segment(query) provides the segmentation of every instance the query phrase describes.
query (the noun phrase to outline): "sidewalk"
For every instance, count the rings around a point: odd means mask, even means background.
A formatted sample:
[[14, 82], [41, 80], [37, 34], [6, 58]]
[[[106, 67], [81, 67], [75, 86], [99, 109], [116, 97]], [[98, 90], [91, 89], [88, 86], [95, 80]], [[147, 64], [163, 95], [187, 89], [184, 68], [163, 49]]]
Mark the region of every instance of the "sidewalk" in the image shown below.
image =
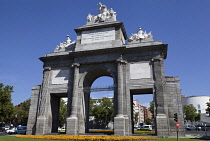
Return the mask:
[[[184, 138], [197, 138], [197, 139], [205, 139], [206, 141], [210, 141], [210, 136], [199, 136], [199, 135], [186, 135], [186, 137], [184, 137]], [[183, 138], [183, 137], [182, 138]]]

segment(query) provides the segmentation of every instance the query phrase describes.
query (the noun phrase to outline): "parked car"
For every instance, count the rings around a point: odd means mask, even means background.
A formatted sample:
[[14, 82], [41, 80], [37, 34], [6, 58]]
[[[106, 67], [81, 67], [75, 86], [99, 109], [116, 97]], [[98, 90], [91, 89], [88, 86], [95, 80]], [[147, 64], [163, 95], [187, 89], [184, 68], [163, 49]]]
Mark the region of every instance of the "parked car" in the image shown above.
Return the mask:
[[193, 125], [187, 125], [186, 124], [185, 129], [190, 130], [195, 130], [197, 128]]
[[5, 131], [5, 127], [0, 127], [0, 132], [1, 132]]
[[8, 130], [6, 130], [6, 133], [11, 134], [15, 134], [17, 129], [14, 127]]
[[59, 133], [64, 132], [65, 132], [65, 128], [63, 126], [62, 128], [58, 128], [58, 132], [61, 132]]
[[142, 127], [137, 130], [144, 131], [152, 131], [152, 125], [143, 125]]
[[203, 125], [197, 125], [196, 128], [196, 130], [201, 131], [199, 130], [203, 130], [201, 129], [205, 126]]
[[20, 134], [26, 134], [27, 126], [18, 126], [16, 130], [15, 129], [15, 133]]
[[210, 131], [210, 125], [205, 125], [207, 126], [203, 126], [202, 129], [204, 131]]
[[5, 128], [5, 130], [9, 130], [10, 128], [10, 126], [6, 125]]

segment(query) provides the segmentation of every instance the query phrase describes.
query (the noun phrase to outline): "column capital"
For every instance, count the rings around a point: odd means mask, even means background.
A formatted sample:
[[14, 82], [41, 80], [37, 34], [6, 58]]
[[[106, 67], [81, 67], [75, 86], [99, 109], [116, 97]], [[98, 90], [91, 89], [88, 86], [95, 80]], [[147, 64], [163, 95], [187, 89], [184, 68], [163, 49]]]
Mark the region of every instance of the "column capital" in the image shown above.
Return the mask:
[[127, 61], [125, 60], [120, 59], [115, 61], [119, 64], [127, 64]]
[[153, 62], [162, 61], [164, 59], [162, 58], [152, 58], [151, 61]]
[[75, 67], [79, 67], [81, 65], [78, 63], [74, 63], [70, 66]]
[[44, 67], [43, 70], [46, 71], [50, 71], [51, 69], [51, 67]]

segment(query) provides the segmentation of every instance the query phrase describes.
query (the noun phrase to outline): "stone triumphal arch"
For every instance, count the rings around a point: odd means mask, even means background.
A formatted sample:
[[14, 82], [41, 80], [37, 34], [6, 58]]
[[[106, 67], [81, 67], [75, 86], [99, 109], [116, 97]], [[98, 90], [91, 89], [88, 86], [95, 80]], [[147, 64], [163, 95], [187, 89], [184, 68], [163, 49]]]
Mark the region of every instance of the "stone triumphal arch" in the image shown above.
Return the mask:
[[66, 134], [75, 135], [88, 133], [89, 100], [90, 94], [89, 89], [94, 81], [101, 76], [109, 76], [113, 78], [114, 84], [114, 135], [127, 136], [132, 135], [132, 103], [132, 94], [154, 94], [155, 111], [156, 133], [159, 136], [176, 136], [176, 130], [174, 118], [174, 113], [178, 113], [178, 118], [182, 128], [180, 128], [180, 135], [184, 137], [182, 103], [181, 102], [179, 81], [178, 77], [170, 77], [164, 75], [164, 60], [167, 56], [167, 44], [164, 44], [160, 41], [154, 41], [151, 33], [146, 33], [140, 27], [137, 32], [128, 38], [124, 26], [122, 22], [116, 20], [116, 13], [113, 9], [109, 9], [100, 3], [99, 6], [99, 14], [95, 16], [90, 14], [87, 17], [87, 24], [76, 29], [77, 36], [76, 41], [71, 41], [70, 36], [67, 36], [67, 40], [56, 47], [53, 53], [49, 53], [39, 59], [44, 63], [43, 77], [42, 84], [32, 88], [32, 94], [27, 129], [27, 134], [49, 134], [57, 131], [58, 127], [59, 106], [61, 97], [68, 97], [68, 108], [66, 118]]

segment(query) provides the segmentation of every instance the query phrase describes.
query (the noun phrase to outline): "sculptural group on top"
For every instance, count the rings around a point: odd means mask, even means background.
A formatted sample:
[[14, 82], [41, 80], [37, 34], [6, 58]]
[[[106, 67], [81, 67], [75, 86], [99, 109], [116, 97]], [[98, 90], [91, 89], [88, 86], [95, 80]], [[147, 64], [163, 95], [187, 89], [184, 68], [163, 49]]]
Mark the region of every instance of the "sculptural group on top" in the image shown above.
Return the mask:
[[87, 24], [97, 23], [99, 22], [112, 21], [116, 21], [116, 13], [117, 12], [113, 11], [112, 7], [110, 10], [108, 9], [107, 8], [104, 4], [103, 6], [102, 3], [99, 3], [99, 7], [98, 10], [99, 14], [97, 16], [89, 14], [88, 13], [87, 20]]
[[140, 26], [139, 29], [137, 32], [137, 33], [131, 35], [129, 39], [128, 38], [128, 42], [139, 41], [143, 41], [141, 42], [148, 41], [153, 41], [153, 38], [151, 37], [153, 37], [151, 33], [152, 32], [146, 33], [146, 31], [144, 32]]
[[76, 43], [76, 41], [71, 41], [70, 36], [68, 35], [66, 36], [67, 40], [65, 42], [61, 43], [59, 44], [61, 45], [57, 45], [55, 51], [59, 51], [66, 48], [66, 47], [70, 47], [68, 46], [72, 45]]

